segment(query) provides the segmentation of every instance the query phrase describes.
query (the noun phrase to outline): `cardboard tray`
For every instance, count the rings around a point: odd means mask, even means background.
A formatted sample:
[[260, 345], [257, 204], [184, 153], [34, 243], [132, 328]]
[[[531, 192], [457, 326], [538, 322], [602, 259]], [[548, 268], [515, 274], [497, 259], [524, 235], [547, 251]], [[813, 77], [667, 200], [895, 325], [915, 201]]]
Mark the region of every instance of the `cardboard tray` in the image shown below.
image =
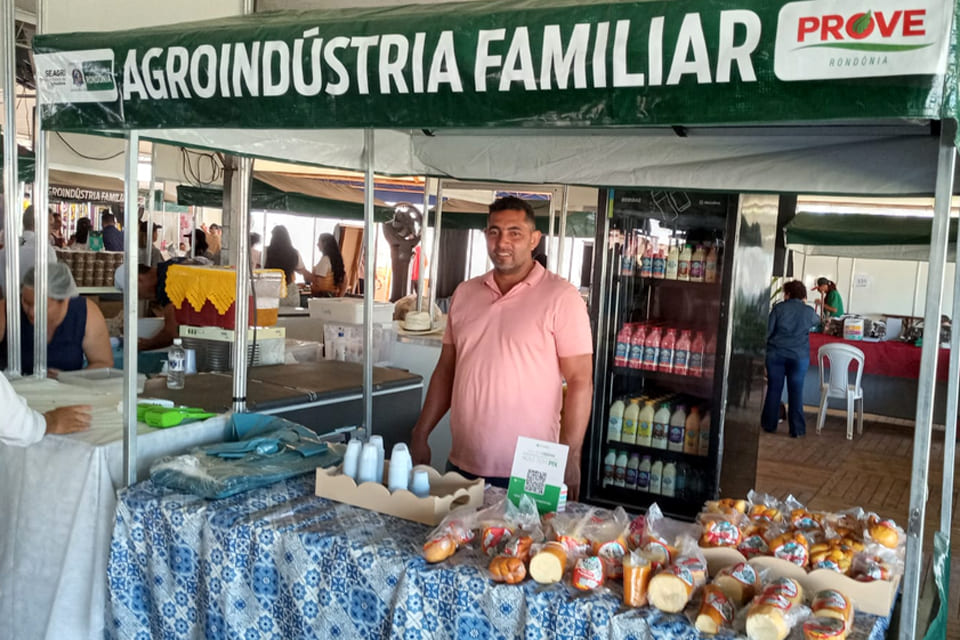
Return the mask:
[[[774, 578], [785, 577], [797, 580], [806, 591], [811, 594], [824, 589], [836, 589], [852, 600], [855, 609], [866, 613], [885, 617], [890, 615], [899, 587], [900, 577], [885, 581], [861, 582], [842, 574], [826, 569], [820, 569], [808, 572], [794, 564], [782, 559], [769, 556], [758, 556], [749, 560], [749, 564], [760, 570], [767, 569]], [[708, 565], [708, 571], [711, 576], [723, 568], [747, 560], [740, 552], [731, 548], [701, 548]]]
[[[340, 466], [317, 469], [315, 492], [317, 496], [429, 525], [436, 525], [454, 509], [465, 506], [481, 506], [484, 496], [484, 482], [482, 478], [468, 480], [458, 473], [450, 472], [442, 475], [430, 466], [417, 464], [413, 470], [426, 470], [430, 479], [431, 495], [425, 498], [419, 498], [409, 491], [401, 490], [391, 494], [385, 485], [368, 481], [358, 486], [352, 478], [342, 475]], [[384, 478], [388, 477], [389, 461], [385, 461]]]

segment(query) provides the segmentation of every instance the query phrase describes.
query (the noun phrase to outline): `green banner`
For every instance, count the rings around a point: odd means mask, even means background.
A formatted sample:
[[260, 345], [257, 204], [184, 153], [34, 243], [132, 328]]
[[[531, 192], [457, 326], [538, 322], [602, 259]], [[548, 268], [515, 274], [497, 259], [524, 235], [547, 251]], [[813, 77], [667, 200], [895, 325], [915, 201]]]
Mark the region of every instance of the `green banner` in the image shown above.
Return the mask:
[[693, 0], [584, 3], [572, 0], [482, 0], [475, 2], [301, 12], [279, 12], [118, 32], [38, 35], [33, 42], [44, 127], [61, 130], [178, 128], [189, 127], [288, 129], [316, 128], [567, 127], [774, 123], [895, 118], [940, 118], [947, 84], [951, 114], [956, 78], [943, 76], [953, 67], [953, 0], [807, 0], [796, 2]]

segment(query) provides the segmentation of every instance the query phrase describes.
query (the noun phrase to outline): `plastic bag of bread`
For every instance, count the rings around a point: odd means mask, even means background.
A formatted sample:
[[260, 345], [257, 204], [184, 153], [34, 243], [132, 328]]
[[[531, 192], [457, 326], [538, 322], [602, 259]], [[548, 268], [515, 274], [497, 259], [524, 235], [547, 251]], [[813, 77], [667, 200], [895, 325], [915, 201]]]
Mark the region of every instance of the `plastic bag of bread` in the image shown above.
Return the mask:
[[747, 518], [737, 510], [729, 513], [707, 513], [699, 515], [698, 520], [703, 529], [700, 539], [700, 545], [704, 547], [737, 547], [743, 540], [742, 528]]
[[866, 515], [862, 508], [857, 507], [839, 512], [826, 514], [825, 523], [825, 530], [834, 536], [851, 538], [859, 540], [863, 539], [864, 528], [863, 523], [866, 518]]
[[773, 528], [767, 523], [758, 523], [754, 521], [750, 521], [748, 525], [744, 527], [742, 540], [737, 546], [738, 551], [748, 560], [759, 555], [769, 555], [769, 543], [768, 536], [774, 537], [778, 534], [778, 530]]
[[724, 498], [723, 499], [706, 501], [701, 514], [715, 513], [726, 514], [739, 513], [745, 515], [747, 510], [747, 501], [742, 499]]
[[629, 517], [621, 507], [617, 507], [613, 512], [597, 512], [584, 529], [584, 534], [591, 546], [591, 551], [593, 555], [598, 557], [603, 565], [605, 578], [612, 579], [618, 579], [623, 576], [622, 561], [628, 546], [627, 538], [629, 529]]
[[625, 606], [638, 607], [646, 605], [648, 601], [647, 591], [653, 570], [653, 563], [640, 550], [633, 550], [623, 557], [623, 602]]
[[529, 563], [529, 575], [537, 582], [541, 584], [549, 584], [556, 583], [561, 581], [567, 568], [568, 560], [567, 548], [563, 543], [554, 540], [547, 542], [534, 551]]
[[762, 585], [760, 575], [756, 568], [747, 563], [739, 563], [722, 569], [714, 576], [712, 584], [719, 588], [734, 605], [739, 608], [749, 602], [761, 591]]
[[651, 578], [648, 589], [648, 599], [650, 604], [661, 611], [669, 613], [678, 613], [682, 611], [696, 591], [706, 583], [707, 575], [707, 566], [705, 558], [694, 540], [688, 538], [681, 550], [681, 554], [670, 564], [662, 568]]
[[789, 578], [779, 578], [765, 586], [761, 594], [756, 597], [748, 609], [746, 620], [746, 632], [750, 640], [784, 640], [795, 625], [809, 614], [809, 609], [802, 605], [803, 592], [799, 583]]
[[904, 532], [893, 520], [880, 518], [877, 514], [871, 513], [866, 516], [864, 531], [864, 541], [869, 544], [874, 543], [889, 549], [899, 549], [905, 545], [906, 539]]
[[848, 574], [857, 581], [868, 582], [879, 580], [890, 580], [903, 573], [903, 560], [896, 552], [885, 548], [880, 548], [870, 551], [866, 551], [855, 554]]
[[585, 556], [578, 559], [574, 566], [571, 577], [571, 584], [577, 589], [583, 591], [591, 591], [599, 588], [604, 585], [605, 568], [599, 557], [595, 556]]
[[699, 524], [683, 522], [665, 517], [657, 504], [653, 503], [648, 509], [646, 516], [646, 524], [640, 548], [656, 565], [668, 565], [678, 556], [679, 550], [692, 541], [694, 548], [702, 532], [702, 528]]
[[546, 533], [547, 539], [552, 539], [562, 544], [571, 560], [571, 565], [579, 558], [591, 554], [592, 550], [590, 542], [587, 537], [587, 528], [598, 516], [600, 509], [592, 508], [583, 513], [574, 513], [569, 511], [549, 514], [544, 517], [543, 521], [547, 529]]
[[503, 556], [495, 556], [488, 565], [488, 569], [493, 580], [497, 582], [504, 582], [508, 584], [516, 584], [522, 581], [527, 575], [527, 570], [523, 559], [517, 557]]
[[538, 541], [543, 537], [539, 514], [535, 502], [525, 494], [520, 496], [519, 505], [514, 505], [509, 499], [505, 498], [478, 512], [475, 517], [476, 528], [480, 530], [481, 551], [490, 556], [500, 555], [505, 545], [517, 536], [526, 536]]
[[772, 524], [779, 524], [783, 522], [784, 518], [783, 513], [784, 507], [780, 501], [771, 495], [751, 490], [748, 494], [747, 500], [748, 504], [747, 510], [747, 514], [750, 519], [760, 522]]
[[646, 526], [646, 517], [643, 515], [638, 515], [629, 523], [628, 538], [628, 546], [631, 550], [639, 548], [642, 544], [642, 539]]
[[849, 538], [834, 537], [825, 541], [813, 544], [810, 548], [810, 570], [823, 569], [830, 570], [845, 574], [850, 570], [854, 556], [865, 549], [863, 543]]
[[472, 507], [456, 510], [446, 517], [429, 536], [423, 547], [423, 556], [428, 563], [435, 563], [443, 561], [449, 558], [463, 545], [468, 543], [474, 539], [473, 522], [472, 522], [475, 511]]
[[826, 589], [818, 592], [814, 595], [810, 606], [811, 612], [814, 617], [840, 619], [844, 624], [844, 629], [848, 632], [852, 626], [854, 618], [854, 608], [851, 600], [843, 593], [834, 589]]
[[810, 545], [804, 533], [791, 529], [773, 537], [769, 542], [769, 554], [775, 557], [785, 560], [805, 569], [808, 567], [810, 558]]
[[700, 632], [707, 635], [713, 635], [732, 626], [736, 610], [734, 604], [722, 590], [716, 584], [708, 584], [701, 590], [699, 607], [694, 618], [694, 626]]

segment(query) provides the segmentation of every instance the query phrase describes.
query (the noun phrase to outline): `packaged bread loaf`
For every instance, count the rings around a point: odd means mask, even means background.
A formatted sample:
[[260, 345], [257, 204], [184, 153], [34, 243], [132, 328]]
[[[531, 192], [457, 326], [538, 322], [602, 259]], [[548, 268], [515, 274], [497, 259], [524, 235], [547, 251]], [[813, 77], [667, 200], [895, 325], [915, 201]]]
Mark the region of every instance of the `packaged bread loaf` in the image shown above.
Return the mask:
[[605, 578], [612, 579], [620, 579], [622, 575], [622, 560], [628, 546], [627, 538], [630, 524], [629, 518], [623, 508], [619, 507], [612, 512], [594, 517], [584, 528], [584, 534], [590, 543], [592, 555], [597, 556], [603, 565]]
[[741, 607], [754, 598], [761, 588], [760, 578], [756, 569], [748, 563], [738, 563], [719, 571], [713, 580], [713, 584], [719, 588], [735, 606]]
[[656, 502], [649, 507], [646, 515], [645, 528], [641, 548], [655, 564], [666, 565], [672, 563], [674, 559], [678, 557], [680, 549], [691, 542], [695, 546], [702, 532], [702, 528], [699, 524], [682, 522], [665, 517]]
[[894, 549], [898, 547], [902, 540], [902, 533], [900, 529], [892, 520], [880, 518], [873, 513], [868, 517], [867, 524], [867, 538], [872, 541], [885, 547], [890, 549]]
[[797, 581], [787, 578], [781, 578], [772, 582], [764, 588], [763, 592], [754, 600], [747, 613], [746, 628], [747, 634], [750, 640], [785, 640], [797, 615], [792, 610], [800, 605], [802, 598], [802, 589]]
[[731, 626], [735, 613], [735, 607], [723, 591], [715, 584], [705, 585], [702, 591], [700, 606], [695, 621], [695, 628], [702, 633], [710, 635], [716, 634], [722, 629]]
[[526, 567], [524, 563], [519, 557], [498, 556], [493, 558], [489, 564], [488, 569], [494, 581], [515, 584], [520, 582], [526, 577], [527, 573]]
[[502, 556], [519, 558], [522, 562], [526, 563], [530, 560], [531, 549], [533, 542], [532, 536], [520, 536], [511, 539], [504, 544], [501, 554]]
[[842, 621], [832, 618], [813, 617], [804, 622], [803, 627], [803, 633], [805, 640], [843, 640], [847, 637], [848, 630]]
[[706, 580], [706, 563], [702, 558], [692, 557], [682, 557], [658, 573], [651, 579], [648, 590], [649, 603], [661, 611], [669, 613], [678, 613], [685, 607], [696, 589], [704, 584]]
[[771, 540], [769, 544], [769, 551], [773, 556], [790, 562], [800, 567], [806, 568], [809, 563], [810, 553], [808, 540], [804, 534], [798, 531], [791, 530], [780, 535]]
[[468, 543], [473, 539], [474, 535], [468, 521], [457, 517], [447, 518], [432, 533], [423, 547], [423, 556], [428, 563], [435, 563], [443, 561], [453, 555], [461, 545]]
[[484, 527], [481, 533], [481, 551], [487, 555], [493, 556], [499, 554], [502, 545], [511, 539], [514, 533], [511, 527], [503, 525], [497, 525], [495, 526], [488, 526]]
[[648, 587], [652, 574], [653, 567], [651, 562], [642, 552], [635, 550], [623, 556], [623, 601], [625, 605], [632, 607], [639, 607], [648, 604]]
[[783, 506], [781, 502], [772, 496], [754, 491], [748, 492], [748, 507], [747, 514], [750, 519], [760, 522], [771, 524], [780, 524], [783, 520]]
[[818, 591], [814, 596], [810, 607], [813, 616], [823, 618], [834, 618], [843, 622], [846, 630], [848, 631], [853, 622], [854, 611], [851, 600], [838, 590], [832, 589]]
[[572, 573], [572, 585], [579, 590], [586, 591], [592, 590], [602, 586], [604, 579], [604, 570], [603, 565], [598, 557], [594, 556], [586, 556], [577, 560]]
[[724, 514], [719, 513], [707, 514], [702, 514], [699, 519], [703, 532], [700, 538], [700, 545], [704, 547], [737, 547], [742, 541], [742, 533], [741, 528], [743, 516], [737, 511]]
[[529, 565], [529, 575], [537, 582], [543, 584], [555, 583], [562, 580], [567, 564], [567, 549], [563, 544], [557, 541], [548, 541], [531, 559]]

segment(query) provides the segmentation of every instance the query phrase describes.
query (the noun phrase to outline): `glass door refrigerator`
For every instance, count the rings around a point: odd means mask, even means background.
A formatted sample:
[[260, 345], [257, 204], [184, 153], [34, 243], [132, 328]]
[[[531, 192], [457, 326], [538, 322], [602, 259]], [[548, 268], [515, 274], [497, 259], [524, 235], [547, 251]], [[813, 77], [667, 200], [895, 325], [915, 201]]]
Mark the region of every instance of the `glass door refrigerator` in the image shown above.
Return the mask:
[[591, 317], [596, 329], [595, 399], [582, 466], [584, 500], [606, 506], [622, 505], [629, 510], [642, 511], [655, 501], [667, 515], [692, 519], [706, 499], [717, 496], [720, 477], [723, 425], [723, 399], [729, 337], [730, 284], [737, 231], [739, 195], [733, 194], [601, 189], [598, 217]]

